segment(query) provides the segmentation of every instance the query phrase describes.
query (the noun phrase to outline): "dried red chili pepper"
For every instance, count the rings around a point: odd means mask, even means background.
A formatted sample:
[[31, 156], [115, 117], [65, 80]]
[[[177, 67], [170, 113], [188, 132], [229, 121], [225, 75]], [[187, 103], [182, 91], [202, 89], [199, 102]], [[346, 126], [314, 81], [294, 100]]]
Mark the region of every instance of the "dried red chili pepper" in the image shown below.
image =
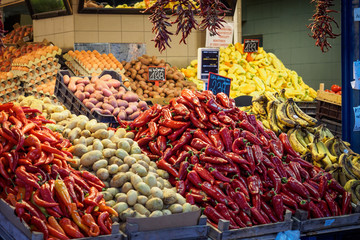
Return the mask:
[[199, 158], [201, 162], [202, 161], [207, 163], [218, 164], [225, 164], [229, 162], [225, 159], [220, 157], [210, 156], [206, 156], [206, 154], [202, 153], [204, 154], [200, 154]]
[[209, 183], [214, 184], [215, 180], [213, 176], [211, 175], [209, 171], [204, 168], [199, 164], [195, 164], [193, 169], [197, 172], [200, 177], [206, 181], [211, 182]]
[[210, 139], [204, 132], [204, 131], [199, 128], [197, 129], [196, 130], [193, 135], [194, 135], [194, 138], [199, 138], [205, 142], [211, 145], [213, 145], [213, 143]]
[[266, 215], [267, 215], [271, 222], [275, 222], [274, 223], [279, 221], [279, 219], [275, 216], [274, 212], [268, 204], [267, 204], [263, 201], [261, 201], [261, 210], [263, 210]]
[[231, 179], [226, 177], [220, 172], [215, 168], [210, 167], [209, 170], [212, 176], [214, 176], [215, 179], [225, 182], [231, 182]]
[[230, 212], [226, 205], [222, 203], [218, 203], [215, 207], [215, 210], [219, 212], [224, 218], [224, 219], [229, 221], [230, 223], [230, 225], [237, 226], [236, 222], [232, 219]]
[[318, 208], [314, 202], [310, 201], [309, 204], [309, 208], [311, 216], [315, 218], [323, 218], [324, 216], [324, 215], [320, 209]]

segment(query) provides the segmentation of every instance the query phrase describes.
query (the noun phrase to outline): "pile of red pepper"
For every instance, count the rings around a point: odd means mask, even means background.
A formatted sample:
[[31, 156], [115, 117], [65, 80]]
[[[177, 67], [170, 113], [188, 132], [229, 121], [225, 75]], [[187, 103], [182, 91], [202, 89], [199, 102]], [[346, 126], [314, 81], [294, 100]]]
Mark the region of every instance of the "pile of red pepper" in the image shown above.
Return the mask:
[[17, 106], [12, 103], [7, 103], [0, 106], [0, 197], [15, 207], [15, 214], [28, 224], [32, 230], [43, 232], [45, 239], [60, 239], [79, 238], [87, 236], [97, 236], [101, 234], [110, 234], [112, 224], [110, 214], [118, 215], [116, 211], [106, 206], [103, 196], [100, 192], [105, 185], [96, 177], [86, 171], [79, 172], [71, 168], [68, 163], [72, 160], [72, 155], [65, 149], [71, 146], [70, 142], [63, 138], [61, 134], [52, 131], [43, 125], [52, 122], [38, 115], [39, 110]]
[[301, 159], [299, 154], [292, 149], [286, 134], [281, 134], [278, 138], [273, 131], [263, 128], [261, 122], [256, 120], [254, 115], [249, 115], [235, 107], [234, 101], [221, 92], [215, 95], [210, 91], [193, 92], [184, 88], [180, 97], [171, 100], [169, 104], [163, 107], [156, 105], [147, 110], [130, 124], [131, 129], [136, 133], [135, 139], [143, 150], [152, 160], [156, 161], [158, 167], [167, 171], [170, 175], [170, 181], [181, 195], [185, 196], [188, 202], [202, 207], [211, 224], [216, 225], [220, 219], [230, 220], [230, 228], [234, 229], [259, 224], [283, 221], [285, 210], [290, 210], [293, 214], [298, 208], [308, 211], [309, 218], [317, 218], [351, 213], [350, 195], [333, 179], [331, 175]]

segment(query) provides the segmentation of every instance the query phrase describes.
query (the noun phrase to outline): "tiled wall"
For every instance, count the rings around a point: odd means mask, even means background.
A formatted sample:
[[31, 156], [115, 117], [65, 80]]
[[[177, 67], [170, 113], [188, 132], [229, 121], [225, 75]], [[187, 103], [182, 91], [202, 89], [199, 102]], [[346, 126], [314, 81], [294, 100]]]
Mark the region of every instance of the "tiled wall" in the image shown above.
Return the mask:
[[[66, 50], [73, 48], [74, 42], [90, 43], [95, 42], [126, 43], [146, 43], [147, 55], [154, 55], [164, 59], [175, 66], [184, 67], [188, 65], [190, 61], [197, 58], [197, 48], [205, 46], [205, 31], [195, 31], [190, 34], [187, 40], [187, 44], [179, 44], [181, 36], [172, 36], [171, 48], [166, 48], [168, 49], [161, 53], [155, 48], [155, 43], [151, 41], [154, 37], [152, 30], [152, 25], [148, 19], [148, 15], [127, 15], [105, 14], [77, 14], [77, 4], [73, 4], [73, 9], [74, 15], [40, 20], [34, 20], [34, 31], [35, 41], [42, 41], [44, 37]], [[232, 21], [234, 17], [226, 17], [226, 20]]]
[[[263, 43], [265, 51], [271, 51], [289, 68], [297, 71], [299, 75], [303, 77], [304, 81], [317, 90], [320, 83], [325, 83], [325, 88], [330, 88], [332, 84], [341, 84], [341, 36], [334, 40], [330, 40], [332, 47], [328, 53], [322, 53], [319, 47], [315, 47], [315, 40], [309, 37], [310, 32], [306, 27], [310, 22], [309, 20], [314, 13], [315, 6], [308, 1], [290, 0], [286, 1], [280, 0], [243, 0], [242, 6], [244, 23], [242, 29], [244, 35], [250, 35], [263, 34]], [[334, 0], [335, 5], [334, 9], [340, 10], [341, 0]], [[340, 26], [340, 13], [334, 15]], [[334, 26], [332, 30], [336, 33], [342, 32]]]

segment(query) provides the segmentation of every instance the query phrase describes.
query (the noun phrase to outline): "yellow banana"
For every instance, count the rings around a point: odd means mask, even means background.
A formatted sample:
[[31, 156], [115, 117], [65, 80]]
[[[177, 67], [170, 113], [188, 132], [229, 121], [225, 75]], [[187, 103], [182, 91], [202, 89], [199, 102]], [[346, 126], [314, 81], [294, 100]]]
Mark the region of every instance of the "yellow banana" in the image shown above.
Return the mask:
[[289, 139], [290, 143], [294, 150], [298, 152], [302, 155], [306, 154], [307, 153], [307, 149], [300, 143], [297, 137], [295, 132], [294, 132], [289, 135]]
[[276, 112], [277, 120], [278, 118], [279, 122], [288, 127], [295, 127], [296, 123], [287, 116], [286, 111], [286, 103], [284, 102], [279, 104], [278, 104]]
[[291, 98], [286, 101], [286, 111], [287, 115], [290, 119], [298, 124], [303, 127], [305, 127], [309, 126], [309, 123], [303, 119], [298, 116], [295, 112], [293, 106], [295, 104], [293, 100]]
[[316, 125], [317, 121], [315, 118], [313, 118], [302, 111], [297, 105], [298, 104], [293, 104], [293, 108], [296, 114], [301, 118], [308, 122], [310, 126]]

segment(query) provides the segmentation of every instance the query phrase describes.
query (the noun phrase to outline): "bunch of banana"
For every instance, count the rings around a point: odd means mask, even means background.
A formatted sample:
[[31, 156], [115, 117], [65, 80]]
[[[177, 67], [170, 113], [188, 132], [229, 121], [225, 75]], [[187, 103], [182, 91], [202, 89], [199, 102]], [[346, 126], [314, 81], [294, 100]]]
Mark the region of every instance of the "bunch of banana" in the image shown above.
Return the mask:
[[252, 103], [251, 112], [257, 115], [259, 120], [263, 122], [264, 126], [272, 130], [279, 135], [282, 132], [286, 132], [290, 129], [296, 126], [307, 127], [316, 125], [317, 120], [308, 115], [301, 110], [293, 100], [292, 98], [287, 99], [285, 96], [285, 90], [282, 90], [279, 95], [277, 92], [275, 95], [270, 92], [265, 92], [261, 95], [253, 98]]
[[316, 166], [323, 168], [327, 171], [331, 171], [337, 168], [338, 159], [341, 154], [345, 152], [352, 152], [347, 143], [343, 141], [338, 137], [333, 135], [329, 129], [322, 124], [316, 127], [304, 127], [298, 126], [289, 130], [287, 133], [291, 146], [304, 157], [308, 161], [312, 163]]
[[339, 162], [338, 167], [330, 171], [335, 179], [343, 186], [345, 190], [351, 193], [352, 198], [352, 202], [356, 204], [360, 204], [360, 155], [356, 154], [351, 151], [350, 153], [342, 153], [339, 157]]

